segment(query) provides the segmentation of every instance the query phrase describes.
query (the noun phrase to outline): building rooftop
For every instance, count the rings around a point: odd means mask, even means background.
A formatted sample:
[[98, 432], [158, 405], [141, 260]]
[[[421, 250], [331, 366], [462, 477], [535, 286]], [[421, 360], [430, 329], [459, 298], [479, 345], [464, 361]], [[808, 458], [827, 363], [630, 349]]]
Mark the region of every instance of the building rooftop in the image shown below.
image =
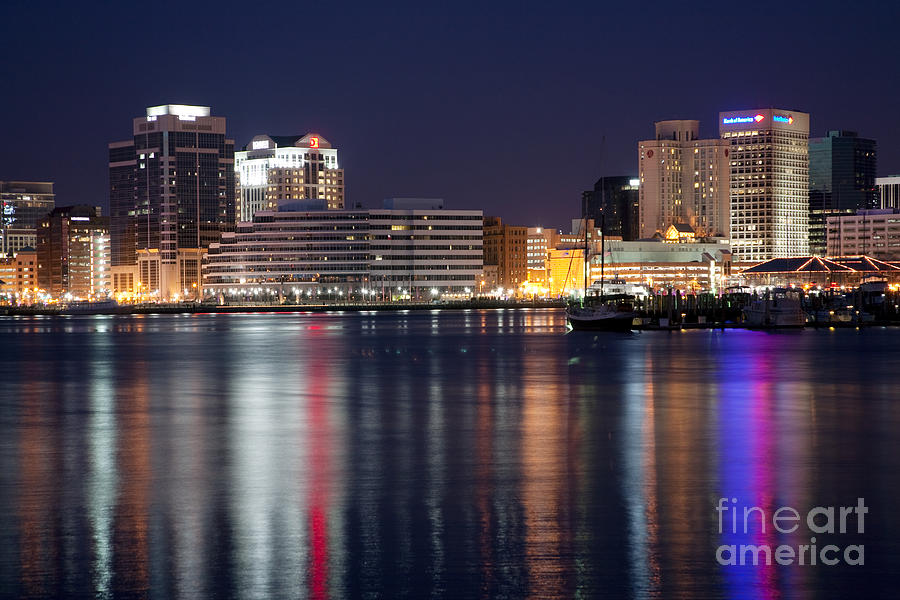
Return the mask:
[[383, 205], [383, 209], [396, 210], [431, 210], [444, 208], [444, 200], [440, 198], [389, 198], [384, 200]]
[[146, 117], [152, 117], [166, 115], [173, 115], [181, 117], [206, 117], [210, 116], [210, 107], [206, 106], [183, 105], [177, 104], [168, 104], [164, 105], [149, 107], [146, 110]]
[[766, 261], [744, 270], [743, 274], [820, 272], [824, 273], [839, 272], [867, 272], [900, 271], [900, 266], [866, 256], [835, 257], [825, 258], [813, 256], [803, 256], [805, 257], [777, 258]]
[[254, 136], [248, 144], [243, 147], [243, 151], [262, 150], [271, 150], [275, 148], [291, 148], [296, 147], [318, 149], [328, 149], [332, 148], [331, 143], [325, 138], [319, 134], [314, 132], [310, 132], [302, 135], [273, 135], [261, 134]]

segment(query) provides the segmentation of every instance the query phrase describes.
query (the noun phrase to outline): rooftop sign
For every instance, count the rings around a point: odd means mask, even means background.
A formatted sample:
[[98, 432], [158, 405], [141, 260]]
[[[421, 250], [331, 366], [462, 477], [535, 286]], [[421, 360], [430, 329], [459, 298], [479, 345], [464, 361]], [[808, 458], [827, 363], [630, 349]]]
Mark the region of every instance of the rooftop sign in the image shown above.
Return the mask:
[[755, 116], [745, 116], [727, 117], [723, 118], [723, 124], [728, 125], [734, 124], [751, 123], [755, 122], [758, 123], [765, 119], [764, 115], [760, 114], [756, 114]]

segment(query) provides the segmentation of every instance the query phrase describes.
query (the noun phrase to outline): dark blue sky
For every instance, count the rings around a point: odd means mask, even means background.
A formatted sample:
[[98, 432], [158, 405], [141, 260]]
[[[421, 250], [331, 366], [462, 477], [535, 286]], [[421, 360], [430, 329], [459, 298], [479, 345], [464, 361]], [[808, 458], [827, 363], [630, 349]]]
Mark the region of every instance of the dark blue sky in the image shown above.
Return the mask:
[[0, 179], [55, 180], [59, 204], [86, 203], [108, 205], [106, 143], [131, 137], [131, 120], [151, 105], [167, 103], [205, 104], [227, 119], [229, 132], [241, 147], [256, 133], [297, 134], [316, 130], [339, 147], [351, 201], [371, 205], [388, 196], [443, 196], [451, 208], [480, 208], [515, 224], [561, 225], [580, 210], [580, 194], [601, 174], [634, 174], [637, 166], [636, 141], [652, 137], [655, 119], [699, 118], [703, 136], [715, 136], [718, 110], [771, 106], [811, 112], [812, 136], [830, 129], [852, 129], [879, 142], [879, 175], [900, 172], [900, 79], [896, 33], [900, 12], [895, 2], [726, 3], [672, 2], [497, 3], [367, 2], [64, 3], [6, 1], [0, 4]]

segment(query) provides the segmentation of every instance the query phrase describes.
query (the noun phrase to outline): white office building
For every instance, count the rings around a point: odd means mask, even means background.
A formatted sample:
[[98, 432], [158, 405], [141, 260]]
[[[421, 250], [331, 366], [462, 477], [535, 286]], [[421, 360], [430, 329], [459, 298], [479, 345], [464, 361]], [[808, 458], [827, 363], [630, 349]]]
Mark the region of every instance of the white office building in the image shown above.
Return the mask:
[[895, 208], [900, 209], [900, 175], [892, 175], [894, 176], [880, 177], [875, 180], [878, 199], [878, 204], [881, 209], [888, 209]]
[[719, 113], [719, 129], [721, 138], [729, 143], [730, 181], [731, 244], [735, 262], [760, 262], [775, 258], [806, 256], [809, 252], [809, 158], [808, 154], [809, 114], [801, 112], [770, 108], [723, 112]]
[[344, 207], [344, 173], [338, 162], [338, 152], [327, 139], [316, 133], [309, 133], [302, 136], [278, 136], [256, 135], [243, 150], [235, 153], [235, 166], [239, 206], [238, 221], [251, 221], [255, 212], [276, 210], [279, 202], [307, 199], [324, 200], [328, 209], [340, 209]]
[[271, 301], [276, 298], [287, 301], [336, 300], [343, 298], [355, 300], [427, 299], [472, 294], [475, 290], [482, 271], [482, 211], [444, 209], [442, 200], [420, 199], [389, 199], [381, 209], [327, 210], [323, 201], [300, 201], [281, 204], [279, 211], [257, 211], [252, 221], [239, 223], [235, 232], [224, 233], [220, 243], [211, 245], [204, 269], [204, 295], [217, 297], [223, 301]]

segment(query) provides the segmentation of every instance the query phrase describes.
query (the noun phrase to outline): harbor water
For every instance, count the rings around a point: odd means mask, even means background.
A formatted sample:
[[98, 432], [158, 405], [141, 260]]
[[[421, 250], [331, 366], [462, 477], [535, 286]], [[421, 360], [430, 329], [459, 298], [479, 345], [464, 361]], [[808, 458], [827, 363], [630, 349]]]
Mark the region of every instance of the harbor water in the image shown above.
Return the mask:
[[[212, 314], [0, 318], [0, 597], [466, 598], [800, 598], [893, 597], [900, 582], [900, 390], [900, 328], [811, 329], [781, 333], [732, 329], [600, 334], [568, 331], [561, 308], [305, 314]], [[750, 530], [737, 531], [718, 509], [750, 505], [769, 516], [779, 508], [842, 507], [866, 503], [865, 526], [852, 519], [845, 532], [822, 533], [814, 543], [805, 519], [798, 531], [785, 533], [752, 517]], [[835, 545], [838, 564], [721, 564], [721, 546], [744, 545]], [[864, 562], [852, 565], [841, 552], [850, 545], [864, 548]]]

